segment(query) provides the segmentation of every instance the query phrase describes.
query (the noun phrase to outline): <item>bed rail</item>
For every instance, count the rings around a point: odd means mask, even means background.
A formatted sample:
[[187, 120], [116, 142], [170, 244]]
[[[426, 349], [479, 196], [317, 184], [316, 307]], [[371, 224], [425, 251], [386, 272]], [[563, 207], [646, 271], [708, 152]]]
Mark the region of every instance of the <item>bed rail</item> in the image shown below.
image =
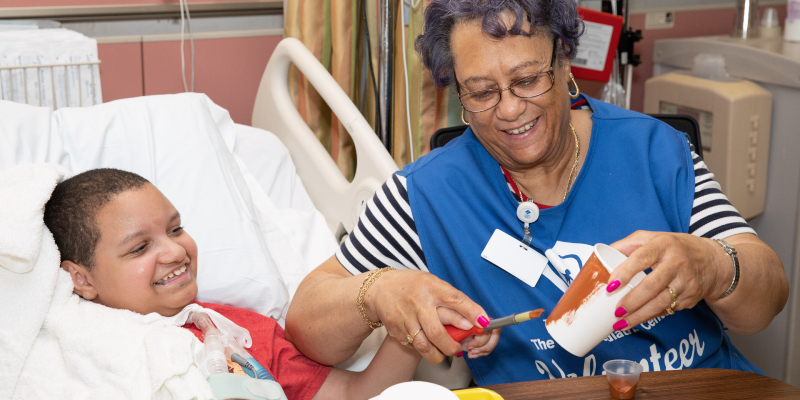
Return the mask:
[[[353, 229], [366, 203], [389, 176], [397, 170], [397, 166], [375, 133], [356, 107], [329, 73], [316, 58], [298, 39], [287, 38], [281, 41], [271, 56], [258, 90], [252, 120], [252, 126], [270, 131], [277, 135], [290, 152], [298, 173], [315, 206], [325, 217], [329, 227], [339, 240]], [[357, 167], [353, 181], [348, 182], [323, 146], [301, 117], [291, 97], [288, 82], [289, 67], [293, 64], [300, 70], [325, 101], [354, 140], [357, 158]]]

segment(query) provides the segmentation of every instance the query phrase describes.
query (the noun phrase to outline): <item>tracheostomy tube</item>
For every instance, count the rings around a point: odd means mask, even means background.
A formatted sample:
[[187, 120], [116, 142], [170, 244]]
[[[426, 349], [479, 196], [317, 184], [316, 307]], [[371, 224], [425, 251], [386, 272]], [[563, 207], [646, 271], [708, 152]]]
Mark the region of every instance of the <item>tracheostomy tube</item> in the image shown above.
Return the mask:
[[274, 381], [274, 379], [268, 371], [256, 361], [254, 357], [247, 352], [231, 335], [223, 334], [215, 327], [208, 314], [201, 312], [195, 312], [190, 315], [189, 319], [196, 327], [202, 331], [204, 340], [206, 361], [209, 375], [220, 373], [227, 373], [228, 370], [226, 358], [240, 364], [247, 375], [255, 378]]

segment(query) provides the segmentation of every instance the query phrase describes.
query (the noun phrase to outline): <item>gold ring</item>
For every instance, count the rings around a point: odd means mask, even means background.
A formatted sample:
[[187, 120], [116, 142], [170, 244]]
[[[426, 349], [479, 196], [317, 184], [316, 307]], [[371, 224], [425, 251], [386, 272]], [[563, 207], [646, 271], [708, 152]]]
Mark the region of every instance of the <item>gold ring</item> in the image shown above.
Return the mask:
[[672, 296], [673, 300], [669, 307], [668, 306], [666, 310], [669, 315], [673, 315], [674, 313], [674, 308], [678, 308], [679, 302], [678, 296], [675, 292], [671, 287], [667, 287]]
[[407, 340], [403, 342], [400, 342], [400, 344], [405, 346], [409, 345], [413, 345], [413, 342], [415, 338], [420, 331], [422, 331], [422, 328], [419, 328], [417, 332], [412, 335], [408, 335], [407, 333], [406, 338]]

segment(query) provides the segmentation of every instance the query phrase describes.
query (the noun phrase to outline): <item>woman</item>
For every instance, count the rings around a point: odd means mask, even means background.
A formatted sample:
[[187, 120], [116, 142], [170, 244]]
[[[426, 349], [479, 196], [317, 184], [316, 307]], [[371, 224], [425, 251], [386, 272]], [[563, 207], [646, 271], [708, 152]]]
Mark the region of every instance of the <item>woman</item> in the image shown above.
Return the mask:
[[[443, 149], [436, 150], [394, 175], [370, 202], [357, 227], [333, 257], [307, 277], [298, 290], [287, 316], [287, 330], [300, 350], [323, 364], [345, 360], [380, 320], [394, 338], [411, 344], [433, 363], [461, 350], [444, 332], [442, 323], [461, 326], [484, 325], [486, 316], [499, 317], [534, 308], [552, 310], [576, 272], [588, 258], [595, 243], [609, 243], [630, 257], [609, 277], [609, 290], [625, 284], [640, 270], [650, 274], [618, 304], [614, 333], [584, 357], [574, 357], [552, 341], [540, 320], [506, 329], [500, 341], [497, 333], [476, 337], [465, 344], [473, 374], [479, 385], [601, 373], [601, 363], [617, 357], [638, 360], [648, 370], [712, 367], [756, 370], [732, 345], [722, 327], [743, 335], [763, 330], [786, 303], [789, 286], [779, 257], [759, 239], [723, 195], [713, 177], [682, 134], [649, 117], [570, 93], [570, 58], [574, 56], [582, 25], [572, 0], [436, 0], [426, 10], [424, 34], [417, 39], [417, 48], [438, 87], [455, 85], [470, 129]], [[514, 252], [489, 241], [496, 229], [538, 250], [520, 269], [512, 265], [501, 268], [481, 258], [484, 249]], [[541, 210], [538, 218], [525, 225], [516, 212]], [[536, 266], [544, 270], [538, 282], [525, 275]], [[388, 265], [396, 269], [366, 273]]]

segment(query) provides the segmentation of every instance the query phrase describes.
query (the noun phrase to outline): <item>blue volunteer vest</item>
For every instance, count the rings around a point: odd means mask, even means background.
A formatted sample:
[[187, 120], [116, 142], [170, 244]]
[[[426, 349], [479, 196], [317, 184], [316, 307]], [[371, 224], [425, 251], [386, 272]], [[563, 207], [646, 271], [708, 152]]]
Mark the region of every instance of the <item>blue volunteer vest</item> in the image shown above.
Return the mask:
[[[429, 271], [462, 291], [483, 307], [492, 318], [539, 308], [546, 310], [542, 318], [503, 329], [497, 348], [487, 357], [466, 360], [479, 385], [602, 374], [604, 361], [622, 358], [638, 361], [649, 371], [689, 368], [726, 368], [760, 372], [733, 347], [720, 321], [704, 302], [670, 316], [657, 318], [627, 330], [614, 332], [584, 357], [575, 357], [560, 347], [546, 332], [544, 321], [564, 293], [570, 278], [559, 275], [542, 254], [536, 254], [546, 270], [535, 287], [531, 287], [500, 268], [481, 258], [481, 253], [496, 228], [522, 240], [523, 228], [515, 213], [518, 205], [507, 185], [498, 164], [469, 129], [463, 135], [404, 168], [399, 174], [406, 177], [409, 201]], [[593, 113], [591, 140], [584, 164], [566, 200], [558, 206], [541, 211], [539, 219], [531, 225], [534, 238], [531, 245], [540, 253], [553, 248], [575, 272], [591, 256], [593, 244], [615, 242], [638, 230], [688, 232], [694, 193], [693, 163], [685, 135], [650, 117], [587, 98]]]

